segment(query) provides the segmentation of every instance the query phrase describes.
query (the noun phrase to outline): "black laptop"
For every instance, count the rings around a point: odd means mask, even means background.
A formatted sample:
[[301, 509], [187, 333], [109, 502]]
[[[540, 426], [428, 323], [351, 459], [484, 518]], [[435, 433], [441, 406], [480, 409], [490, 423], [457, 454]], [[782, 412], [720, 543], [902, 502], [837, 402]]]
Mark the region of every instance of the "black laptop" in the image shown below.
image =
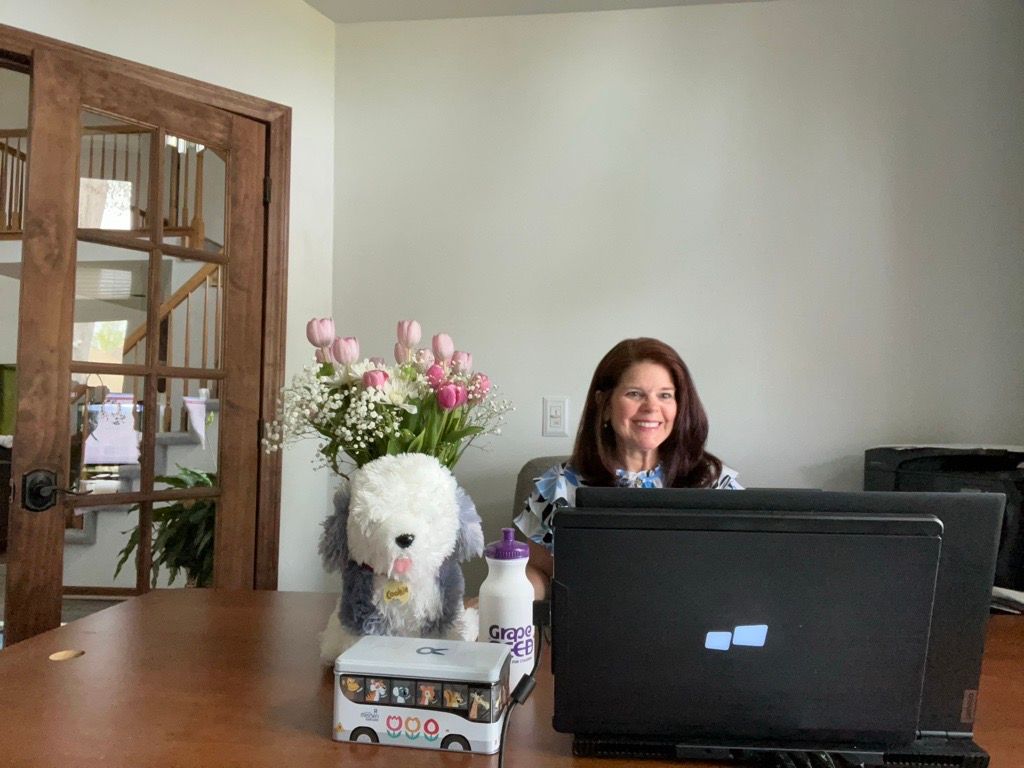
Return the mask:
[[[854, 763], [879, 764], [907, 755], [985, 756], [969, 738], [1001, 512], [1000, 497], [942, 494], [580, 489], [577, 510], [560, 510], [555, 517], [555, 570], [553, 586], [553, 667], [555, 675], [555, 729], [575, 734], [576, 753], [746, 759], [764, 750], [825, 751]], [[950, 638], [949, 611], [955, 611], [960, 636]]]

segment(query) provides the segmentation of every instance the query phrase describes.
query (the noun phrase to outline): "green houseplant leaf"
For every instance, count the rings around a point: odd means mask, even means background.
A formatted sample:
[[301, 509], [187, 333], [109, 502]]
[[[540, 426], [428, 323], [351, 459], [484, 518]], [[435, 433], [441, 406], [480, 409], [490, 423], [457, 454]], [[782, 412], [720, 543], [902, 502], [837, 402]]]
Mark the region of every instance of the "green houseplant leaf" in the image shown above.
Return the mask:
[[[167, 567], [170, 583], [174, 583], [180, 571], [184, 570], [188, 580], [199, 587], [210, 587], [213, 580], [213, 559], [216, 500], [211, 498], [181, 499], [153, 510], [151, 585], [156, 588], [160, 567]], [[178, 466], [178, 475], [156, 477], [156, 481], [175, 488], [215, 487], [217, 475]], [[114, 574], [115, 578], [139, 546], [139, 529], [137, 525], [131, 532], [124, 548], [120, 551]], [[136, 504], [130, 511], [140, 509]]]

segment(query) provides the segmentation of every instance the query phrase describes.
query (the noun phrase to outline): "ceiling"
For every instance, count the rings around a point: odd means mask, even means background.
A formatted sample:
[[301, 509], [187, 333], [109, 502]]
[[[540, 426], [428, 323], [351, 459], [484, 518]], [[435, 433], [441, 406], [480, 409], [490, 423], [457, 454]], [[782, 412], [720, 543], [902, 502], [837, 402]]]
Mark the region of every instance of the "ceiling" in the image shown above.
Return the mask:
[[762, 2], [766, 0], [305, 0], [308, 4], [336, 22], [341, 23], [436, 19], [599, 11], [738, 2]]

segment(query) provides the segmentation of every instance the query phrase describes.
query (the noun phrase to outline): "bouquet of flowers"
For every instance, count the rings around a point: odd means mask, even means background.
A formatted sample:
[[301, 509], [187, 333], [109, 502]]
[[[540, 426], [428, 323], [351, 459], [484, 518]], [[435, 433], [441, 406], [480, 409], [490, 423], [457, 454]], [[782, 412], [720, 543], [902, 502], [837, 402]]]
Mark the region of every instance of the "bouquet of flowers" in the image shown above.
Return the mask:
[[359, 341], [354, 337], [336, 337], [333, 319], [316, 317], [307, 323], [307, 338], [315, 348], [316, 366], [307, 366], [283, 391], [278, 403], [279, 419], [269, 425], [263, 442], [268, 453], [300, 438], [313, 437], [320, 441], [320, 453], [328, 467], [345, 478], [346, 462], [358, 468], [381, 456], [413, 452], [431, 455], [451, 470], [468, 446], [482, 434], [499, 434], [504, 415], [513, 408], [507, 400], [498, 400], [488, 376], [473, 370], [472, 354], [455, 350], [451, 337], [443, 333], [433, 336], [431, 349], [418, 348], [422, 332], [418, 321], [408, 320], [398, 322], [394, 365], [388, 365], [382, 357], [360, 359]]

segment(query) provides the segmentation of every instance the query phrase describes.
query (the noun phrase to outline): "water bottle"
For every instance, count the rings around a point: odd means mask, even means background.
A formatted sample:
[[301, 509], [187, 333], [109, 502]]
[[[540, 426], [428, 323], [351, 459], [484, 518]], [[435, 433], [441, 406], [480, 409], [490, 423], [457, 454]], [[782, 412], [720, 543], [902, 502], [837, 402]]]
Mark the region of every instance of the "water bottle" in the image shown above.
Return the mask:
[[479, 589], [479, 640], [483, 642], [500, 642], [511, 646], [509, 690], [513, 690], [523, 676], [531, 672], [534, 664], [535, 643], [533, 620], [534, 589], [526, 574], [529, 551], [528, 544], [515, 540], [515, 528], [502, 528], [502, 539], [488, 545], [484, 551], [489, 573]]

